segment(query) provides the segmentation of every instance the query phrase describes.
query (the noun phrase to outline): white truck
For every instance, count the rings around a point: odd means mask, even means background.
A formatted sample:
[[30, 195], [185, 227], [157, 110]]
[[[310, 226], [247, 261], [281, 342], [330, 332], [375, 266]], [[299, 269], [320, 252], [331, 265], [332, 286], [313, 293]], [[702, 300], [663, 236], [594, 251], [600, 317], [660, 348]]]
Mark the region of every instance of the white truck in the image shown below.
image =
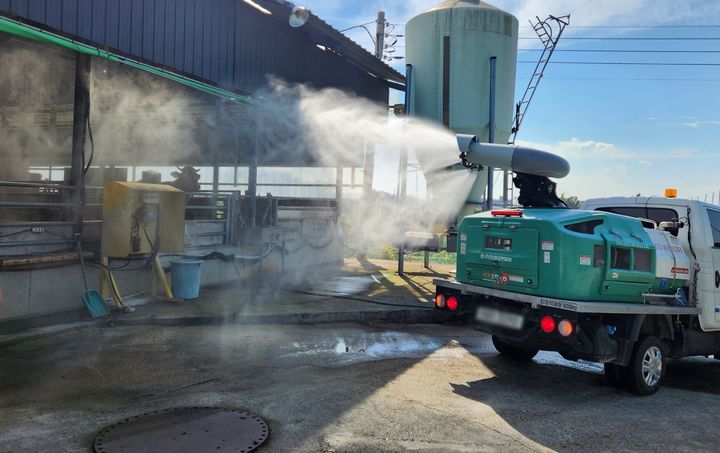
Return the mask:
[[[665, 357], [680, 358], [695, 355], [720, 357], [720, 207], [694, 200], [652, 197], [616, 197], [589, 200], [582, 204], [581, 209], [602, 211], [654, 221], [656, 225], [677, 221], [682, 226], [674, 233], [679, 240], [685, 254], [691, 261], [688, 290], [689, 305], [697, 309], [698, 315], [663, 315], [664, 321], [649, 316], [644, 319], [640, 329], [641, 336], [653, 336], [660, 340], [663, 347], [659, 348], [661, 363], [661, 374], [656, 385], [639, 389], [647, 393], [655, 390], [665, 372]], [[620, 386], [631, 385], [620, 366], [611, 364], [605, 369], [611, 382]], [[642, 346], [635, 343], [635, 348]]]

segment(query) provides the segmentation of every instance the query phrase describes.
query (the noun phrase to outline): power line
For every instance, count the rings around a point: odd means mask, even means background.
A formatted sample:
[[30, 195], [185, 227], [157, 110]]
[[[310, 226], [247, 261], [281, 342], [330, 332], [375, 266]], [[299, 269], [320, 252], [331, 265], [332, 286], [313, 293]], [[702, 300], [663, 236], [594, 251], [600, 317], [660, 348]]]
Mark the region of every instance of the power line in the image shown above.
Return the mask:
[[[692, 82], [720, 82], [720, 78], [617, 78], [595, 77], [543, 77], [543, 80], [578, 80], [601, 81], [669, 81]], [[529, 80], [529, 77], [524, 77], [522, 78], [518, 78], [518, 80]]]
[[[699, 54], [716, 54], [720, 53], [720, 50], [640, 50], [618, 49], [556, 49], [555, 52], [563, 52], [580, 53], [584, 52], [591, 53], [669, 53], [692, 54], [694, 53]], [[543, 52], [542, 48], [533, 49], [529, 48], [519, 48], [517, 52]], [[404, 48], [407, 46], [401, 45], [396, 45], [393, 47]]]
[[[585, 28], [590, 29], [597, 28], [602, 29], [606, 28], [613, 29], [661, 29], [684, 28], [720, 28], [720, 25], [710, 24], [700, 24], [698, 25], [572, 25], [572, 29], [579, 28]], [[407, 23], [394, 23], [391, 25], [400, 26], [405, 26]], [[532, 28], [531, 26], [525, 25], [520, 25], [519, 28]]]
[[[563, 37], [562, 41], [571, 40], [605, 40], [628, 41], [702, 41], [700, 40], [711, 41], [720, 40], [720, 37]], [[518, 40], [537, 40], [537, 37], [519, 37]]]
[[[576, 61], [552, 61], [551, 65], [562, 64], [587, 65], [627, 65], [650, 66], [720, 66], [720, 63], [674, 63], [652, 62], [598, 62]], [[528, 63], [537, 64], [537, 61], [527, 60], [518, 60], [517, 63]]]
[[[574, 52], [578, 53], [582, 52], [595, 53], [684, 53], [720, 53], [720, 50], [638, 50], [616, 49], [556, 49], [555, 52]], [[518, 50], [519, 53], [521, 51], [526, 52], [542, 52], [542, 49], [535, 49], [523, 48]], [[400, 48], [405, 46], [396, 46]]]
[[[599, 28], [632, 29], [636, 29], [679, 28], [720, 28], [720, 25], [572, 25], [572, 28]], [[531, 28], [533, 27], [523, 25], [519, 28]]]

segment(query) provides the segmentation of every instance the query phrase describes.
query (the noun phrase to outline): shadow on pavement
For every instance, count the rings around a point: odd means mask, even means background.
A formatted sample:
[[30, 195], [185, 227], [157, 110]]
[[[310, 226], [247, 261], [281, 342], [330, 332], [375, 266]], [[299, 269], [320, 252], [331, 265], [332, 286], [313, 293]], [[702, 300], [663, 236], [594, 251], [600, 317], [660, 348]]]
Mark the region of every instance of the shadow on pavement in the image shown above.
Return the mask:
[[667, 365], [667, 369], [663, 386], [669, 388], [698, 392], [715, 395], [720, 395], [720, 360], [712, 359], [701, 357], [695, 357], [679, 360], [668, 360]]
[[[541, 352], [533, 361], [523, 362], [496, 355], [477, 356], [494, 376], [474, 381], [450, 383], [454, 394], [488, 406], [515, 430], [531, 440], [554, 450], [584, 450], [590, 445], [610, 451], [625, 450], [664, 450], [678, 444], [678, 432], [697, 431], [695, 448], [712, 448], [712, 430], [702, 421], [715, 416], [720, 390], [717, 385], [720, 379], [720, 363], [707, 359], [688, 359], [668, 362], [665, 386], [656, 394], [645, 398], [614, 388], [607, 383], [600, 364], [566, 361], [555, 353]], [[693, 411], [683, 411], [683, 417], [671, 416], [676, 409], [693, 406]], [[655, 417], [663, 412], [669, 416]]]

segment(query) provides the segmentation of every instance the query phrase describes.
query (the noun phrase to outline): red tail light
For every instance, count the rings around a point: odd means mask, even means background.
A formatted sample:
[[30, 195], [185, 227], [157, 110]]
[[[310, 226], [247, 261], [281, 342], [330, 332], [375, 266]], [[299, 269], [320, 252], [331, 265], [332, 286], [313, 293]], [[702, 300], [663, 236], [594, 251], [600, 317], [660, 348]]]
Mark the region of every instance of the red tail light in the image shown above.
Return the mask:
[[503, 216], [518, 217], [522, 217], [522, 211], [520, 210], [492, 210], [491, 213], [494, 216]]
[[553, 317], [549, 316], [545, 316], [541, 319], [540, 326], [542, 331], [546, 333], [551, 333], [555, 330], [556, 326], [556, 323]]
[[458, 310], [459, 302], [456, 296], [450, 296], [446, 301], [446, 306], [450, 311], [454, 311]]

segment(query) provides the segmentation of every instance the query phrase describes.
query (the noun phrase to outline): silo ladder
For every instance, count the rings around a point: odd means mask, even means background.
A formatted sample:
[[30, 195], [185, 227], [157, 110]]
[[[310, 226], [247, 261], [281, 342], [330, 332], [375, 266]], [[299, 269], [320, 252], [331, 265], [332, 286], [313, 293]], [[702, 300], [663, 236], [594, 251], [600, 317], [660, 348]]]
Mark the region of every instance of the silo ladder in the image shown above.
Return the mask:
[[528, 109], [529, 105], [542, 78], [546, 67], [566, 26], [569, 25], [569, 15], [558, 17], [550, 16], [542, 21], [536, 16], [537, 22], [533, 23], [531, 19], [530, 23], [544, 46], [538, 62], [535, 67], [533, 74], [528, 84], [520, 102], [516, 104], [516, 111], [509, 144], [514, 144], [516, 136]]
[[[530, 21], [531, 26], [536, 33], [543, 45], [542, 53], [534, 69], [533, 74], [520, 101], [515, 105], [515, 115], [508, 144], [514, 144], [519, 130], [530, 103], [541, 80], [552, 55], [565, 28], [569, 23], [570, 16], [568, 15], [558, 17], [550, 15], [545, 20], [541, 20], [536, 16], [537, 22]], [[503, 205], [511, 204], [513, 199], [513, 186], [510, 173], [506, 171], [503, 175]]]

